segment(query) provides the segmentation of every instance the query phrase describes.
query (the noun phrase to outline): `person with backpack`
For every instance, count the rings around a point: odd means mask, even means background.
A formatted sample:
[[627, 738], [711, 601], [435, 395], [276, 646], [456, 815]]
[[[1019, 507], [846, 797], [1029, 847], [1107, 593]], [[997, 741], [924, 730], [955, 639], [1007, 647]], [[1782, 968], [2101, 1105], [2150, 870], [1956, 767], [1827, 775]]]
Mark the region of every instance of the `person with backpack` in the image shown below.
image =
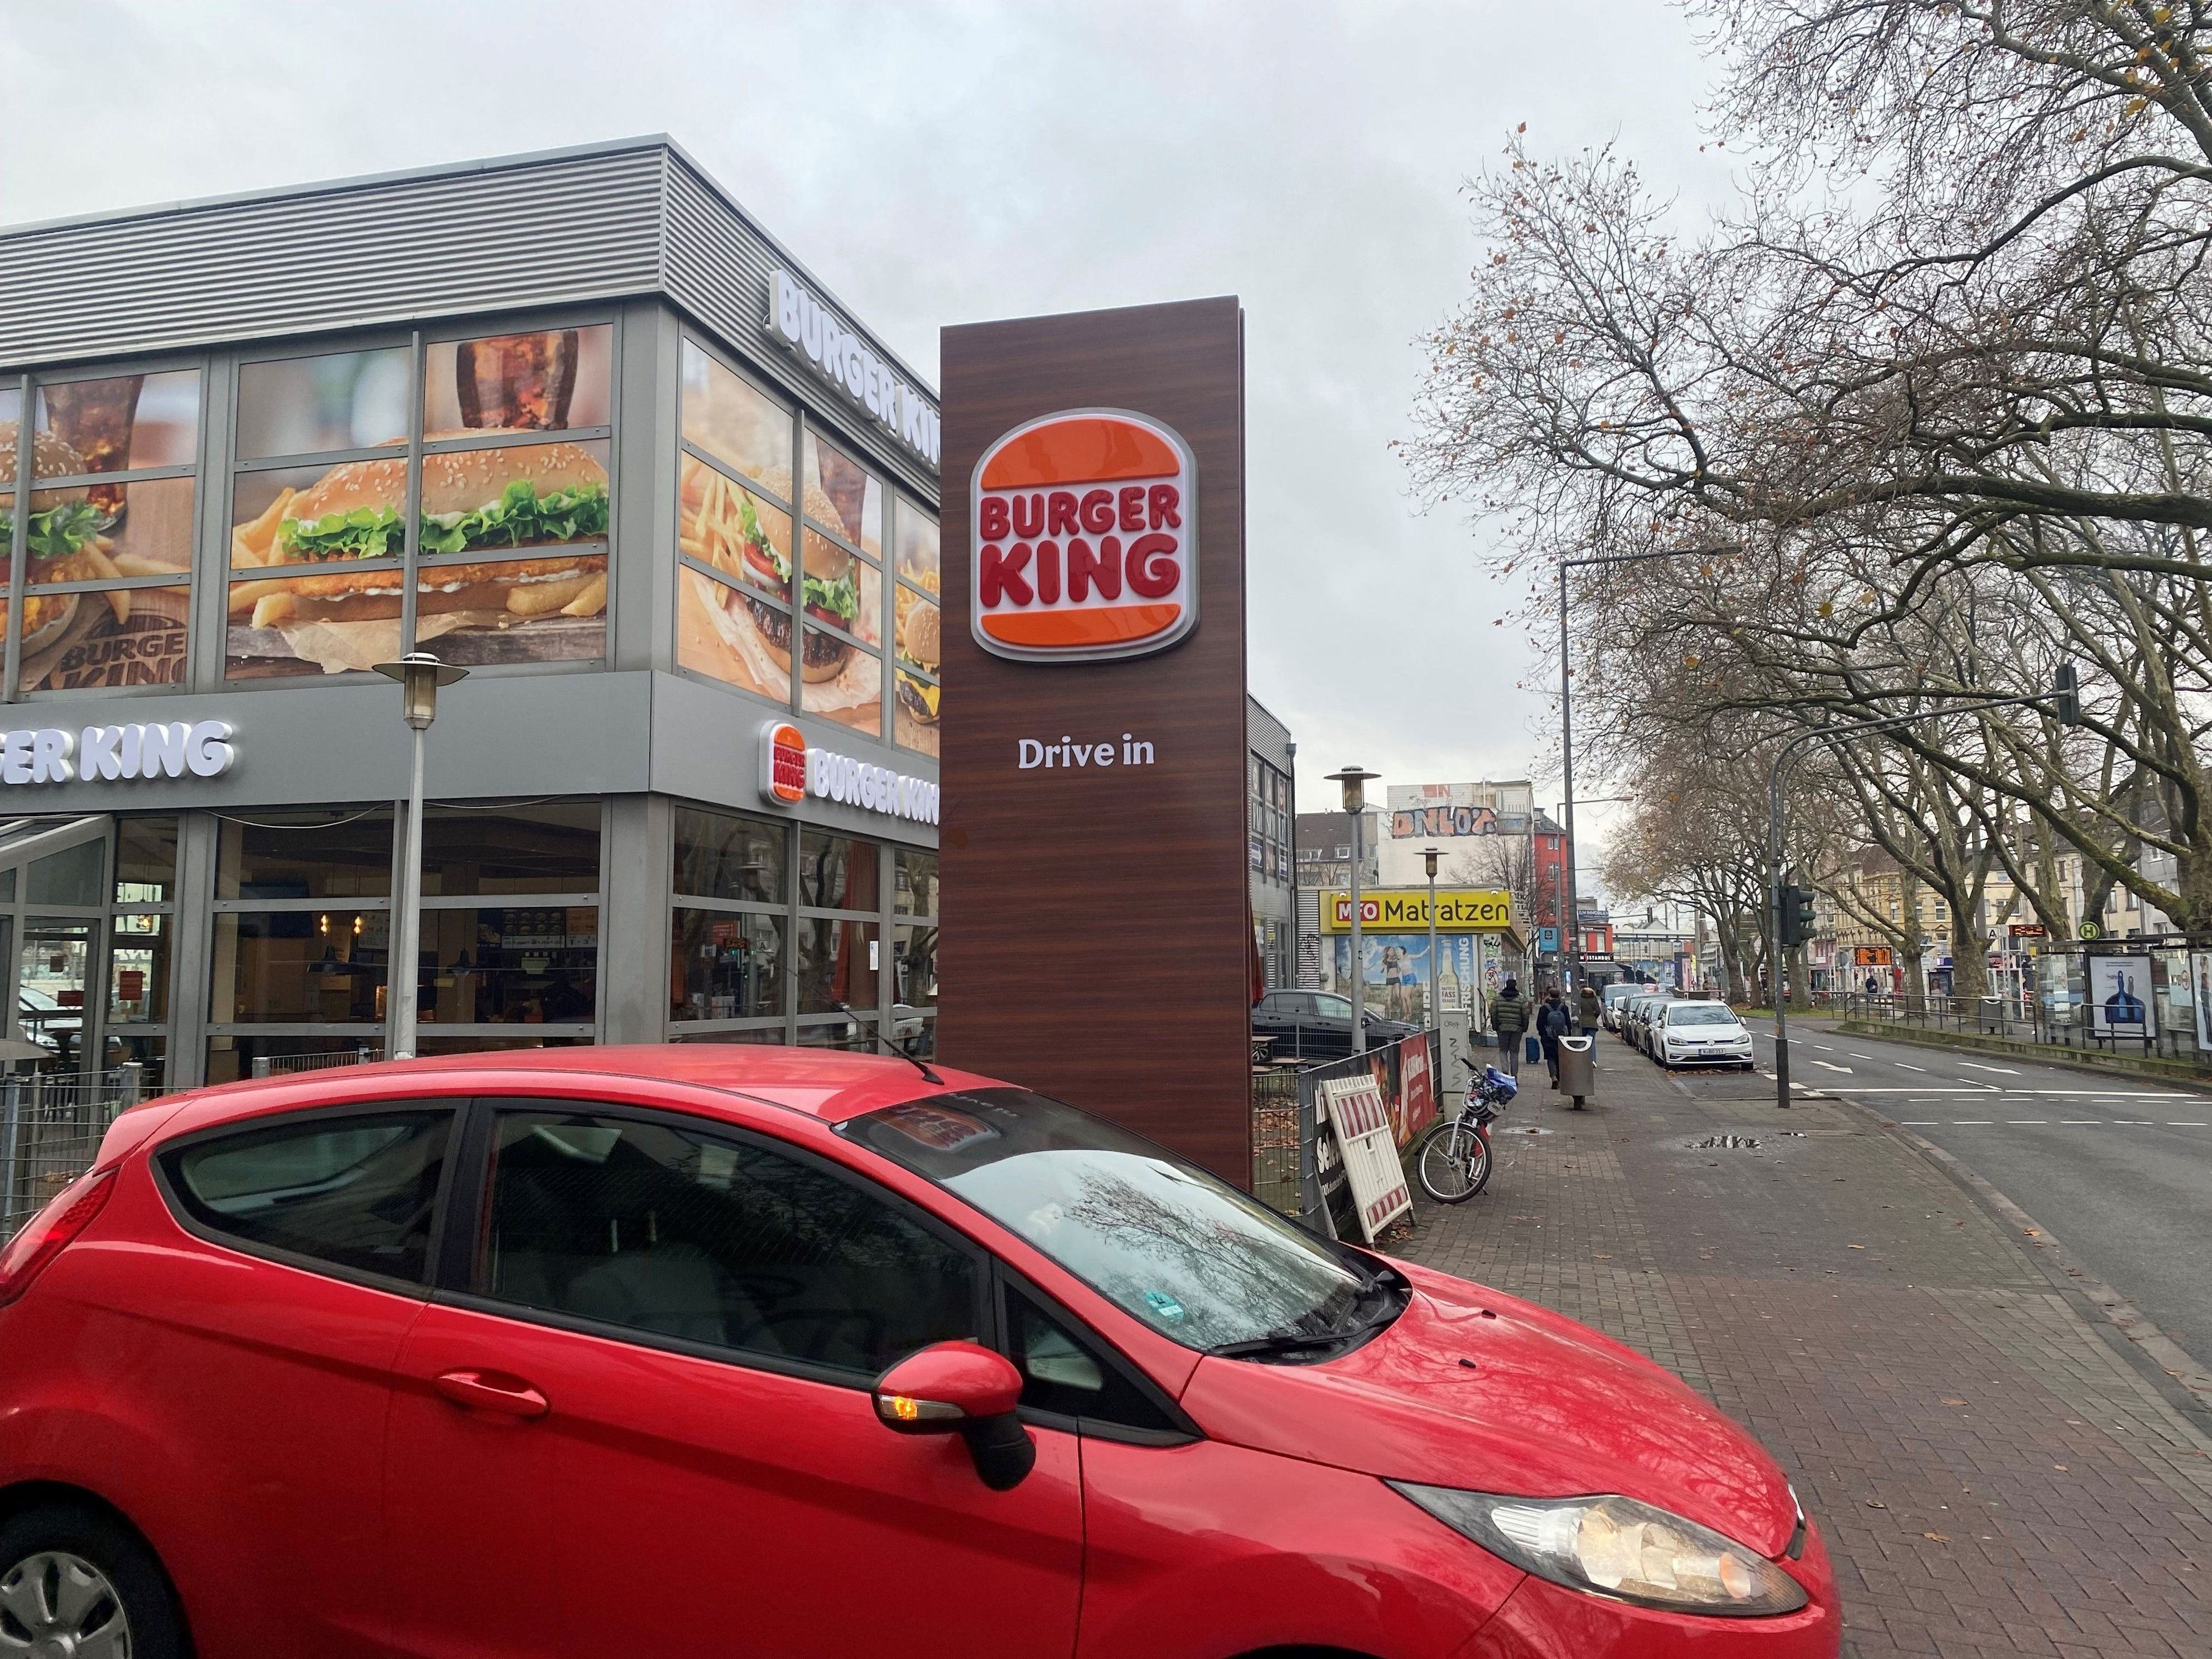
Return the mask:
[[1529, 1014], [1528, 1003], [1520, 992], [1516, 980], [1509, 976], [1499, 992], [1492, 996], [1489, 1008], [1490, 1022], [1498, 1039], [1500, 1054], [1500, 1069], [1509, 1075], [1517, 1077], [1522, 1038], [1528, 1028]]
[[1545, 1000], [1536, 1013], [1535, 1029], [1553, 1088], [1558, 1089], [1559, 1079], [1559, 1038], [1572, 1034], [1574, 1016], [1562, 1000], [1559, 988], [1555, 985], [1547, 990]]

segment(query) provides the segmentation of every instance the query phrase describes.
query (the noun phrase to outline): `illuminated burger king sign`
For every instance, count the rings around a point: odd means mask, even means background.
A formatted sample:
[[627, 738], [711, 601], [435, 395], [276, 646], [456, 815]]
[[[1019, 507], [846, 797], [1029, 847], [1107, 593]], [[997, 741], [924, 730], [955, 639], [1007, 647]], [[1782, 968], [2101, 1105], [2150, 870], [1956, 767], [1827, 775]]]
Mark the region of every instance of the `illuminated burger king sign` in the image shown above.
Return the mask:
[[972, 633], [981, 647], [1002, 657], [1036, 661], [1091, 661], [1146, 654], [1176, 643], [1195, 625], [1198, 612], [1194, 465], [1189, 448], [1174, 429], [1135, 412], [1093, 409], [1055, 413], [1014, 428], [986, 448], [976, 467], [972, 497]]

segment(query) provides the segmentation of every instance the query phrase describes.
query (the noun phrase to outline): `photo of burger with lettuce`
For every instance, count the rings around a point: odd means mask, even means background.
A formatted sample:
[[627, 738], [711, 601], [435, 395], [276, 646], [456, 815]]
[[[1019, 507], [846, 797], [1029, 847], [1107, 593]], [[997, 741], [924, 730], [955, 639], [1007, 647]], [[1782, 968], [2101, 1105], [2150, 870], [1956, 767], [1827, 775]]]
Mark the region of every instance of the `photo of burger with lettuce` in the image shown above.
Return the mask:
[[[725, 631], [735, 631], [763, 653], [776, 672], [787, 675], [793, 655], [793, 614], [769, 599], [789, 599], [792, 573], [788, 555], [762, 522], [761, 509], [745, 488], [695, 462], [686, 463], [681, 510], [687, 529], [684, 547], [742, 585], [718, 591], [718, 601], [726, 617]], [[854, 556], [829, 538], [810, 531], [802, 538], [799, 608], [803, 617], [850, 634], [861, 634], [860, 589]], [[837, 678], [856, 655], [852, 643], [837, 635], [801, 624], [801, 678], [817, 684]], [[809, 488], [806, 511], [817, 516], [833, 510], [821, 489]], [[772, 492], [788, 490], [789, 472], [776, 468], [762, 482]], [[777, 508], [772, 510], [788, 540], [790, 522]]]
[[[33, 492], [24, 533], [30, 561], [27, 580], [33, 584], [94, 580], [119, 574], [103, 554], [102, 512], [89, 498], [89, 487], [82, 484]], [[21, 649], [27, 658], [57, 642], [76, 618], [84, 594], [33, 592], [25, 598]], [[32, 461], [33, 480], [82, 475], [88, 468], [70, 445], [47, 433], [33, 433]], [[0, 423], [0, 477], [12, 481], [17, 474], [20, 432], [15, 422]], [[0, 584], [13, 580], [14, 523], [11, 496], [7, 512], [0, 514]], [[7, 614], [4, 588], [0, 588], [0, 619]]]
[[[604, 550], [568, 550], [567, 545], [600, 543], [609, 534], [610, 501], [605, 468], [579, 444], [556, 442], [425, 453], [422, 460], [417, 613], [490, 612], [516, 621], [555, 615], [595, 617], [605, 609], [606, 561]], [[405, 459], [396, 457], [340, 464], [306, 490], [284, 492], [261, 516], [234, 531], [234, 564], [264, 566], [263, 576], [233, 586], [232, 611], [252, 610], [252, 626], [388, 620], [400, 616], [406, 583], [402, 569], [349, 571], [350, 562], [398, 558], [404, 550]], [[482, 561], [428, 562], [437, 555], [483, 554]], [[509, 434], [471, 432], [428, 434], [431, 440]], [[520, 558], [502, 556], [508, 550], [561, 548]]]

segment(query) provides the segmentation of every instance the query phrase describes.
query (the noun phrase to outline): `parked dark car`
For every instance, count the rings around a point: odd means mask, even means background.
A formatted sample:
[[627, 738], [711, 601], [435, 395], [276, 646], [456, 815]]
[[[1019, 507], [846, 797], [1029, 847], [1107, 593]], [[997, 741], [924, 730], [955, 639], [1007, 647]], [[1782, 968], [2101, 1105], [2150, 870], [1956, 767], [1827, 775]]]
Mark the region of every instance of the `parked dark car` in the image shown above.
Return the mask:
[[[1322, 1060], [1344, 1057], [1352, 1052], [1350, 999], [1322, 991], [1277, 991], [1267, 994], [1252, 1010], [1251, 1023], [1254, 1043], [1267, 1042], [1275, 1058]], [[1421, 1028], [1370, 1013], [1366, 1013], [1366, 1048], [1376, 1048], [1416, 1033]]]

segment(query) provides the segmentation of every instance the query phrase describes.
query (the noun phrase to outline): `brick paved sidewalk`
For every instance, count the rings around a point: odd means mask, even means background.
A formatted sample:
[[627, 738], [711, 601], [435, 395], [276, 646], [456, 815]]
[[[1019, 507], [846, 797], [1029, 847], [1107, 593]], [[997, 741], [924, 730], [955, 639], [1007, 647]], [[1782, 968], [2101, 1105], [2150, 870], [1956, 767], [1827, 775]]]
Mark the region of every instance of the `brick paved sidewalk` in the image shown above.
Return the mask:
[[[1550, 1305], [1638, 1347], [1683, 1376], [1753, 1430], [1783, 1464], [1826, 1534], [1844, 1598], [1847, 1655], [1976, 1656], [2120, 1655], [2202, 1659], [2212, 1654], [2212, 1441], [2130, 1364], [1972, 1196], [1870, 1115], [1839, 1102], [1807, 1102], [1783, 1114], [1760, 1077], [1671, 1079], [1607, 1036], [1599, 1042], [1600, 1097], [1584, 1114], [1569, 1112], [1536, 1073], [1500, 1128], [1544, 1128], [1549, 1134], [1498, 1133], [1499, 1164], [1486, 1193], [1455, 1210], [1424, 1204], [1399, 1254]], [[1759, 1138], [1756, 1148], [1700, 1146], [1730, 1133]]]

